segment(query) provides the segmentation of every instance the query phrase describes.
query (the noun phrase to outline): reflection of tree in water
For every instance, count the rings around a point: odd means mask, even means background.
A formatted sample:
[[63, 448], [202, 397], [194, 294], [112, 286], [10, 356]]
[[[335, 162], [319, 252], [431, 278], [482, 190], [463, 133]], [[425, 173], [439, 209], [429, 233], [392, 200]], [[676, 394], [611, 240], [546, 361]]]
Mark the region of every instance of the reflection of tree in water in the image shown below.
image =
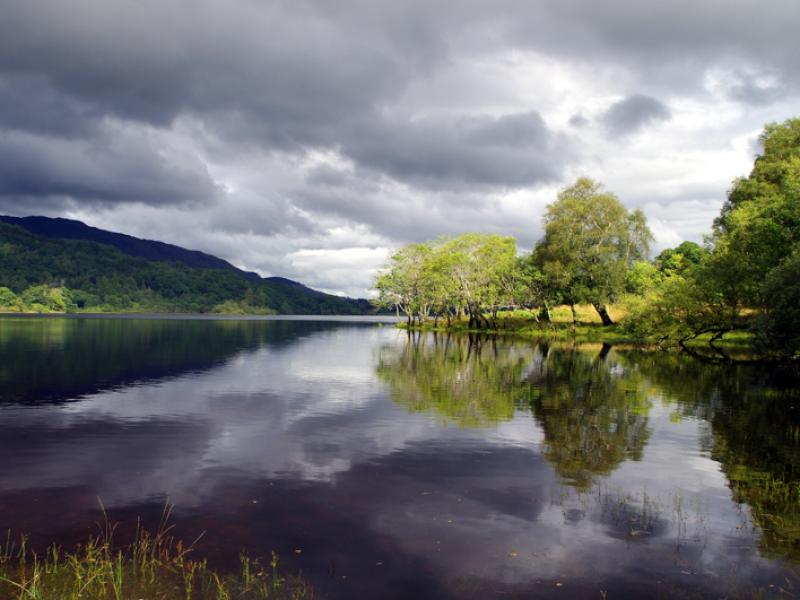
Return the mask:
[[642, 377], [634, 370], [623, 369], [621, 364], [609, 356], [609, 346], [604, 346], [598, 351], [588, 353], [585, 349], [549, 350], [537, 370], [529, 374], [531, 385], [530, 405], [545, 434], [544, 456], [554, 465], [555, 470], [571, 484], [582, 489], [590, 487], [594, 476], [609, 474], [627, 459], [640, 460], [649, 436], [648, 417], [649, 406]]
[[406, 344], [401, 347], [389, 346], [381, 348], [378, 361], [377, 374], [389, 386], [394, 401], [412, 411], [433, 411], [452, 422], [464, 427], [477, 427], [512, 419], [517, 406], [523, 406], [527, 397], [526, 370], [538, 354], [535, 346], [478, 336], [458, 336], [411, 333]]
[[680, 355], [675, 356], [632, 353], [628, 358], [636, 361], [643, 373], [659, 387], [666, 398], [676, 401], [680, 415], [702, 418], [711, 424], [710, 450], [712, 458], [720, 463], [729, 483], [735, 501], [749, 505], [754, 523], [761, 529], [761, 549], [768, 556], [782, 556], [800, 561], [800, 375], [795, 367], [770, 368], [741, 365], [706, 364]]
[[413, 411], [433, 411], [463, 426], [481, 426], [512, 418], [515, 410], [529, 406], [544, 432], [544, 455], [560, 476], [579, 489], [588, 489], [594, 477], [608, 475], [624, 461], [640, 459], [649, 437], [647, 399], [656, 395], [676, 404], [676, 415], [702, 419], [710, 424], [710, 435], [702, 441], [727, 477], [735, 501], [750, 506], [753, 521], [761, 530], [761, 547], [766, 556], [784, 556], [800, 562], [800, 377], [796, 369], [702, 363], [684, 355], [585, 347], [568, 349], [475, 338], [415, 335], [401, 348], [388, 347], [381, 350], [378, 373], [390, 387], [395, 401]]
[[551, 349], [545, 345], [535, 346], [527, 343], [476, 337], [411, 334], [403, 347], [386, 347], [381, 350], [377, 373], [389, 385], [394, 400], [412, 411], [434, 411], [449, 421], [464, 426], [483, 426], [512, 418], [516, 409], [530, 408], [545, 432], [545, 456], [554, 466], [557, 472], [572, 484], [582, 488], [590, 485], [593, 476], [610, 474], [623, 460], [640, 458], [649, 433], [647, 427], [647, 404], [638, 373], [620, 369], [619, 363], [608, 358], [608, 346], [587, 351]]

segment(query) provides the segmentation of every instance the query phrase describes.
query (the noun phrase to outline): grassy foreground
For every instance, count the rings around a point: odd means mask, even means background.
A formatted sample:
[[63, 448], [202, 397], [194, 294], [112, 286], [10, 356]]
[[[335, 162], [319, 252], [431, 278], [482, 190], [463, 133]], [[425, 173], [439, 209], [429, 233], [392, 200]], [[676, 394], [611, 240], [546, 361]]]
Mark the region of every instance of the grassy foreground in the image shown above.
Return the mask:
[[163, 528], [155, 535], [138, 528], [134, 541], [127, 546], [117, 547], [113, 542], [113, 527], [106, 526], [102, 534], [91, 538], [74, 552], [66, 552], [54, 545], [41, 557], [29, 549], [24, 538], [18, 543], [12, 542], [10, 535], [0, 549], [0, 600], [263, 600], [296, 600], [314, 598], [312, 588], [300, 578], [281, 576], [278, 571], [278, 557], [274, 554], [266, 565], [241, 554], [238, 573], [220, 573], [210, 568], [204, 560], [197, 561], [190, 558], [192, 549], [168, 535], [168, 528]]

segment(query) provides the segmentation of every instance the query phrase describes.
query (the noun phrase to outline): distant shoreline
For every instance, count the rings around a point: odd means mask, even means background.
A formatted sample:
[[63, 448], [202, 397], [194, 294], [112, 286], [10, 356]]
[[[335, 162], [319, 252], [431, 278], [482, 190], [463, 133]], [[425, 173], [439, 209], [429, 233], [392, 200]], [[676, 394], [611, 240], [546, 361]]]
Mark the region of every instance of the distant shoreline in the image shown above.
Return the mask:
[[0, 318], [7, 319], [12, 318], [34, 319], [38, 318], [55, 319], [115, 319], [186, 320], [214, 320], [237, 321], [320, 321], [343, 322], [362, 322], [395, 324], [402, 320], [393, 315], [256, 315], [231, 315], [207, 313], [46, 313], [0, 312]]

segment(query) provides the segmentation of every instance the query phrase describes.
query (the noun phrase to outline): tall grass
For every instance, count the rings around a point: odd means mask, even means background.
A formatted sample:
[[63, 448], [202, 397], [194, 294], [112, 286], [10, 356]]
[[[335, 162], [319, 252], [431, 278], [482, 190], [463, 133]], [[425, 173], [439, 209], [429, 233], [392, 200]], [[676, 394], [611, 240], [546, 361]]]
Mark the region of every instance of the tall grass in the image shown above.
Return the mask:
[[205, 560], [195, 560], [191, 557], [194, 543], [187, 546], [170, 535], [171, 527], [167, 525], [172, 508], [166, 507], [156, 533], [150, 533], [137, 524], [134, 540], [130, 544], [119, 546], [114, 542], [115, 527], [106, 518], [101, 530], [72, 552], [66, 552], [55, 544], [40, 556], [30, 548], [25, 537], [16, 542], [9, 533], [0, 550], [0, 600], [253, 600], [260, 599], [281, 600], [314, 598], [313, 590], [300, 578], [283, 576], [279, 573], [277, 555], [273, 553], [268, 565], [240, 554], [237, 572], [222, 573], [210, 568]]

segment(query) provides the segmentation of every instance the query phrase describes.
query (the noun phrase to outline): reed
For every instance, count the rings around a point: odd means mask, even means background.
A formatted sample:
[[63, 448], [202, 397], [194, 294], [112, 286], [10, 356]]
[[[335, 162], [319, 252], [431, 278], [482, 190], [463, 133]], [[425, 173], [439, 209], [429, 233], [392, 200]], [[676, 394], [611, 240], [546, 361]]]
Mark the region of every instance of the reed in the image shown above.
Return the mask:
[[137, 524], [134, 540], [128, 545], [117, 545], [114, 540], [115, 527], [106, 519], [98, 534], [92, 536], [75, 550], [68, 553], [55, 544], [40, 556], [31, 549], [26, 538], [13, 539], [10, 532], [0, 547], [0, 600], [153, 600], [296, 600], [314, 598], [313, 590], [301, 578], [281, 575], [278, 568], [278, 557], [274, 552], [267, 564], [242, 554], [239, 561], [239, 569], [233, 572], [220, 572], [210, 568], [206, 561], [193, 558], [193, 544], [185, 545], [170, 534], [171, 526], [167, 525], [171, 509], [168, 505], [155, 533], [150, 533]]

